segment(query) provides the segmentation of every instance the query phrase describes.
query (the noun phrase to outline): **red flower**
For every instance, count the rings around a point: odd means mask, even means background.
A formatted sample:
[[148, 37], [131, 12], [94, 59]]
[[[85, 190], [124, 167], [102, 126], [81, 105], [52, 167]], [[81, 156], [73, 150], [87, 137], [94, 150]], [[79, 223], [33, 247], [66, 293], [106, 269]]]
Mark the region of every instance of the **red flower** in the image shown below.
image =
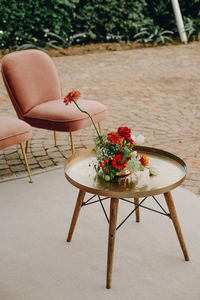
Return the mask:
[[127, 127], [119, 127], [118, 130], [118, 134], [123, 137], [127, 140], [130, 140], [131, 138], [131, 129]]
[[109, 163], [107, 158], [105, 158], [104, 163], [108, 165], [108, 163]]
[[123, 137], [121, 136], [116, 132], [112, 132], [108, 133], [107, 137], [109, 142], [115, 144], [121, 144], [123, 140]]
[[102, 162], [101, 164], [100, 162], [99, 167], [104, 168], [105, 168], [105, 166]]
[[131, 145], [134, 145], [134, 142], [132, 138], [131, 137], [126, 139], [129, 143], [130, 142]]
[[121, 162], [123, 158], [123, 155], [121, 154], [117, 154], [113, 159], [111, 163], [112, 163], [112, 165], [115, 169], [122, 170], [126, 167], [127, 160], [125, 160], [122, 164]]
[[75, 101], [77, 101], [80, 96], [80, 92], [78, 90], [74, 90], [72, 91], [65, 96], [64, 101], [65, 105], [67, 105], [72, 102]]
[[142, 154], [141, 156], [140, 154], [140, 161], [142, 166], [148, 166], [149, 162], [149, 160], [146, 156], [146, 154]]

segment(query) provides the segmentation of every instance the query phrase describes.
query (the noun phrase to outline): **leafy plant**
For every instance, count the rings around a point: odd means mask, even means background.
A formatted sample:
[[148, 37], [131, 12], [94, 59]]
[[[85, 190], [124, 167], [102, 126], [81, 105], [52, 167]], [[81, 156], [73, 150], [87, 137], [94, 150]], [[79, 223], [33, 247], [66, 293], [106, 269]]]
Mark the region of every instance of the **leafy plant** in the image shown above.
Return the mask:
[[144, 45], [151, 42], [153, 45], [164, 44], [167, 42], [173, 42], [173, 41], [170, 36], [174, 33], [173, 32], [168, 30], [164, 30], [158, 26], [155, 26], [150, 28], [144, 27], [140, 29], [140, 32], [134, 35], [134, 38], [139, 38], [135, 40], [137, 41], [135, 42], [142, 42]]
[[187, 39], [190, 39], [193, 33], [194, 34], [195, 32], [195, 27], [194, 22], [191, 18], [187, 17], [185, 17], [184, 20], [184, 25], [187, 37], [189, 38]]
[[143, 45], [144, 47], [147, 43], [152, 42], [152, 39], [150, 37], [150, 32], [149, 32], [147, 27], [142, 27], [141, 29], [140, 27], [140, 32], [139, 32], [133, 36], [135, 37], [133, 38], [137, 38], [136, 39], [135, 41], [137, 42], [141, 42]]
[[20, 50], [33, 49], [37, 49], [42, 51], [47, 52], [47, 50], [35, 44], [28, 42], [26, 43], [16, 47], [16, 50]]
[[[47, 40], [46, 46], [49, 46], [56, 49], [66, 48], [72, 45], [73, 44], [79, 44], [83, 43], [84, 39], [86, 39], [89, 34], [85, 33], [74, 34], [74, 35], [64, 38], [61, 36], [57, 34], [50, 32], [46, 32], [45, 34], [45, 38], [46, 36], [48, 41]], [[52, 41], [51, 38], [54, 38]]]
[[[200, 42], [200, 18], [198, 18], [194, 20], [195, 33], [197, 36], [197, 38]], [[200, 12], [199, 15], [200, 17]]]
[[161, 44], [165, 44], [166, 42], [170, 42], [172, 43], [173, 41], [170, 36], [173, 35], [173, 32], [168, 30], [164, 30], [158, 26], [156, 26], [151, 34], [149, 38], [152, 40], [153, 44], [157, 44], [155, 45]]

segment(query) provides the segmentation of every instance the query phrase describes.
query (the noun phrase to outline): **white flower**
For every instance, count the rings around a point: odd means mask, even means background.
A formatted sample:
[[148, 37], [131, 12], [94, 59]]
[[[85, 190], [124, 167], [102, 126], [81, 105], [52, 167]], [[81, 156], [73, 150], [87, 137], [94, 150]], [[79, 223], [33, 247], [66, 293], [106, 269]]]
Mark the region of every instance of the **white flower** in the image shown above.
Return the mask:
[[126, 169], [132, 173], [139, 171], [140, 167], [140, 161], [136, 160], [138, 159], [133, 159], [133, 158], [131, 159], [127, 162]]
[[131, 137], [133, 140], [134, 142], [135, 140], [135, 135], [131, 135]]
[[136, 145], [142, 145], [144, 143], [145, 137], [142, 135], [138, 135], [135, 140]]
[[131, 157], [135, 159], [136, 159], [137, 155], [138, 155], [137, 152], [138, 151], [134, 151], [132, 152], [131, 153]]
[[151, 166], [149, 168], [149, 174], [152, 175], [158, 175], [159, 174], [159, 170], [155, 167]]

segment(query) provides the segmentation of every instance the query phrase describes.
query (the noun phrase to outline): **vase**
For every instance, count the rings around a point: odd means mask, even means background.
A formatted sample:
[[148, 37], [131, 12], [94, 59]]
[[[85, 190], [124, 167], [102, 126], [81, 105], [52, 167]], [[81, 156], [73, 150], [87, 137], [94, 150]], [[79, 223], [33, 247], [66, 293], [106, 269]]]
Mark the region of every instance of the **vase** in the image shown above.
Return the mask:
[[118, 185], [126, 187], [131, 184], [132, 180], [132, 178], [131, 174], [125, 174], [127, 175], [117, 176], [116, 177], [116, 182]]
[[122, 177], [127, 176], [131, 174], [131, 172], [127, 170], [122, 170], [116, 173], [116, 177]]

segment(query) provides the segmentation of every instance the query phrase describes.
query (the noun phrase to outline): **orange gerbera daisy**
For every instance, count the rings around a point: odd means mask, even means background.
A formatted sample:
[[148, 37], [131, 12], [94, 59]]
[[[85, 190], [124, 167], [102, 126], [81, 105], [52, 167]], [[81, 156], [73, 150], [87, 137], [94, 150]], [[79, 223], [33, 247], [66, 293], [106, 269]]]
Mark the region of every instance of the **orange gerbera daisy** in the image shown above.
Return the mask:
[[140, 161], [142, 166], [148, 166], [149, 162], [149, 160], [146, 156], [146, 154], [142, 154], [141, 156], [140, 154]]
[[77, 101], [80, 96], [80, 92], [78, 90], [74, 90], [72, 91], [65, 96], [64, 101], [65, 105], [67, 105], [72, 102], [75, 101]]

